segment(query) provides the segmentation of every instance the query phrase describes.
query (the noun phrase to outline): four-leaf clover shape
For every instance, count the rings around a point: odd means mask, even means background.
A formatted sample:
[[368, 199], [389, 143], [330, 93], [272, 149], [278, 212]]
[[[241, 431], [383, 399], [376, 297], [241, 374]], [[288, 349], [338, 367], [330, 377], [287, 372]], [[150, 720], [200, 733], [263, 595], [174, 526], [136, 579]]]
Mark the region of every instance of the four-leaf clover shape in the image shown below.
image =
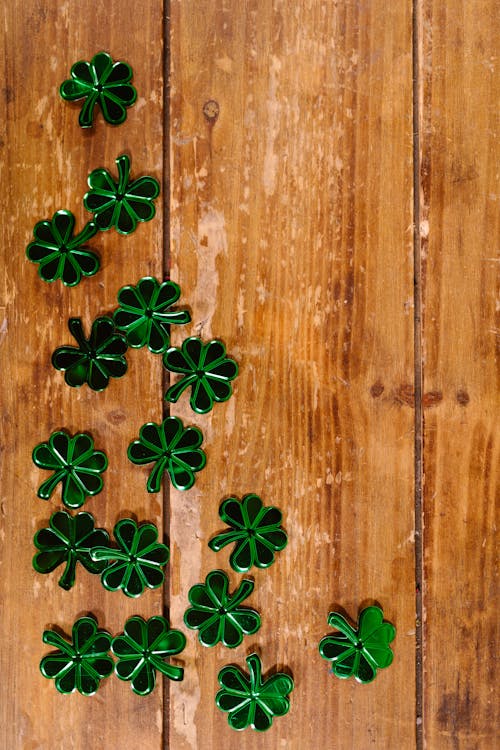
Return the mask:
[[241, 502], [232, 497], [224, 500], [219, 509], [220, 519], [229, 525], [230, 529], [216, 535], [209, 543], [209, 547], [214, 551], [218, 551], [227, 545], [234, 542], [235, 546], [230, 558], [231, 567], [237, 572], [248, 572], [254, 564], [257, 568], [267, 568], [274, 562], [274, 552], [284, 549], [287, 543], [287, 534], [281, 527], [282, 515], [280, 510], [273, 506], [263, 506], [261, 499], [256, 494], [250, 494], [245, 496]]
[[132, 78], [132, 68], [125, 62], [114, 62], [107, 52], [99, 52], [89, 61], [78, 61], [71, 67], [71, 78], [64, 81], [60, 87], [60, 93], [62, 98], [69, 101], [85, 100], [79, 116], [79, 123], [82, 128], [92, 127], [94, 110], [96, 104], [100, 105], [105, 121], [116, 126], [126, 119], [126, 109], [136, 102], [137, 94], [136, 90], [130, 82]]
[[253, 634], [260, 628], [261, 622], [260, 615], [255, 610], [240, 606], [243, 601], [251, 594], [254, 588], [254, 581], [245, 578], [231, 595], [228, 591], [229, 585], [228, 576], [222, 571], [216, 570], [211, 572], [206, 576], [205, 584], [196, 584], [190, 589], [188, 597], [192, 606], [185, 611], [184, 620], [187, 627], [198, 630], [198, 638], [201, 644], [208, 647], [214, 646], [219, 642], [230, 648], [235, 648], [243, 641], [243, 635]]
[[71, 693], [76, 690], [84, 695], [91, 696], [97, 691], [101, 679], [109, 676], [113, 671], [114, 662], [109, 653], [112, 638], [108, 632], [98, 629], [95, 619], [91, 617], [82, 617], [75, 622], [72, 629], [72, 642], [70, 643], [55, 631], [49, 630], [44, 631], [42, 639], [44, 643], [56, 647], [58, 650], [43, 657], [40, 664], [40, 668], [43, 675], [48, 678], [54, 679], [57, 690], [62, 693]]
[[340, 632], [324, 637], [319, 644], [319, 652], [324, 659], [332, 662], [332, 671], [337, 677], [346, 679], [354, 675], [355, 679], [361, 683], [369, 683], [375, 678], [377, 670], [388, 667], [393, 662], [393, 653], [389, 645], [394, 640], [396, 632], [394, 627], [391, 623], [383, 621], [383, 612], [379, 607], [371, 606], [361, 610], [357, 629], [353, 628], [341, 614], [333, 612], [328, 615], [328, 624]]
[[92, 276], [99, 270], [99, 257], [86, 247], [86, 243], [98, 232], [98, 228], [94, 222], [87, 223], [78, 235], [74, 235], [75, 218], [70, 211], [58, 210], [51, 220], [38, 221], [33, 230], [35, 240], [27, 246], [26, 253], [29, 260], [39, 265], [38, 274], [43, 281], [52, 282], [60, 278], [64, 285], [71, 287], [77, 285], [83, 276]]
[[231, 729], [242, 730], [249, 726], [258, 731], [265, 731], [271, 727], [273, 718], [285, 715], [289, 711], [290, 703], [288, 696], [295, 686], [293, 680], [288, 674], [276, 672], [266, 680], [262, 679], [260, 658], [255, 652], [245, 658], [249, 671], [249, 677], [237, 666], [226, 666], [219, 672], [218, 679], [221, 688], [216, 696], [216, 704], [221, 711], [228, 713], [228, 722]]
[[215, 402], [222, 402], [228, 400], [232, 393], [231, 381], [238, 375], [238, 365], [234, 360], [226, 357], [226, 350], [223, 342], [215, 339], [204, 344], [198, 337], [191, 337], [183, 341], [181, 348], [171, 347], [164, 355], [164, 365], [170, 371], [183, 374], [182, 378], [168, 389], [165, 395], [166, 400], [175, 403], [185, 389], [191, 386], [192, 390], [190, 400], [190, 405], [195, 412], [202, 414], [209, 412], [212, 408]]
[[102, 490], [103, 480], [100, 475], [108, 466], [107, 456], [102, 452], [94, 450], [94, 443], [92, 437], [81, 432], [71, 438], [65, 431], [57, 431], [52, 433], [48, 441], [40, 444], [35, 447], [32, 454], [33, 461], [39, 467], [54, 472], [38, 489], [38, 496], [47, 501], [58, 483], [62, 482], [62, 501], [65, 506], [73, 509], [78, 508], [84, 504], [86, 497], [96, 495]]
[[154, 589], [162, 585], [164, 578], [164, 573], [162, 569], [167, 563], [169, 555], [169, 550], [167, 546], [158, 542], [158, 529], [152, 524], [143, 524], [138, 527], [137, 523], [130, 518], [121, 519], [115, 526], [113, 532], [120, 549], [105, 546], [95, 547], [90, 551], [91, 560], [98, 561], [113, 562], [103, 570], [101, 578], [102, 584], [107, 590], [114, 591], [121, 589], [128, 597], [137, 597], [141, 595], [146, 587]]
[[106, 566], [107, 562], [96, 562], [91, 556], [92, 549], [97, 547], [104, 548], [109, 542], [109, 536], [106, 530], [94, 527], [94, 517], [90, 514], [82, 511], [73, 517], [64, 511], [59, 511], [52, 514], [47, 528], [43, 528], [36, 532], [34, 539], [34, 544], [38, 550], [33, 559], [33, 567], [38, 573], [46, 574], [51, 572], [60, 565], [65, 563], [65, 568], [58, 584], [67, 591], [75, 584], [76, 567], [78, 561], [91, 573], [96, 574], [101, 573]]
[[121, 234], [126, 235], [134, 231], [138, 222], [145, 222], [151, 220], [155, 214], [154, 199], [159, 195], [160, 189], [158, 181], [150, 176], [143, 176], [133, 181], [129, 181], [130, 169], [130, 158], [123, 153], [115, 160], [118, 170], [118, 181], [114, 180], [110, 173], [105, 168], [99, 168], [91, 172], [87, 179], [90, 189], [85, 195], [83, 200], [85, 208], [94, 214], [94, 220], [100, 231], [106, 231], [113, 227]]
[[160, 616], [151, 617], [148, 621], [138, 616], [134, 616], [128, 619], [124, 627], [124, 633], [114, 638], [112, 642], [112, 651], [118, 658], [114, 671], [120, 680], [131, 681], [132, 690], [139, 695], [148, 695], [155, 687], [157, 670], [169, 678], [178, 681], [183, 679], [184, 668], [169, 664], [165, 661], [169, 656], [178, 654], [183, 650], [186, 644], [186, 638], [182, 632], [174, 629], [170, 629], [168, 620]]

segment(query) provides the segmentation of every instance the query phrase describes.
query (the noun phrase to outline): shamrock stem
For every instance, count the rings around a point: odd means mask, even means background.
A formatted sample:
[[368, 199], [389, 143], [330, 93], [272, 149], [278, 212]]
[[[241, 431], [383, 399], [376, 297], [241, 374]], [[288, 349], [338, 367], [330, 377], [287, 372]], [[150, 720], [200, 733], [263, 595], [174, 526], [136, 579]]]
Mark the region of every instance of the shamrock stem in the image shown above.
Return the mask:
[[59, 482], [62, 481], [65, 475], [65, 470], [61, 470], [63, 471], [56, 472], [44, 482], [40, 486], [38, 490], [38, 495], [41, 499], [48, 500], [53, 491]]
[[154, 666], [166, 676], [170, 679], [177, 681], [183, 680], [184, 668], [180, 667], [170, 664], [165, 663], [162, 659], [153, 659]]
[[251, 594], [254, 588], [254, 582], [249, 579], [243, 579], [240, 585], [231, 598], [231, 609], [235, 608]]
[[90, 94], [86, 99], [82, 107], [79, 117], [79, 123], [82, 128], [87, 128], [92, 126], [93, 114], [94, 108], [97, 100], [98, 94]]
[[231, 531], [229, 532], [221, 533], [208, 542], [208, 545], [213, 551], [218, 552], [224, 547], [231, 543], [236, 542], [243, 538], [243, 537], [247, 535], [245, 531]]
[[90, 555], [93, 561], [97, 562], [104, 560], [121, 560], [126, 561], [129, 559], [129, 555], [114, 548], [101, 547], [97, 547], [90, 550]]
[[344, 634], [351, 642], [355, 644], [358, 640], [356, 632], [346, 620], [343, 616], [335, 612], [329, 614], [328, 619], [328, 624], [332, 627]]
[[147, 481], [147, 491], [151, 493], [156, 493], [160, 491], [162, 478], [165, 468], [167, 461], [167, 457], [163, 457], [157, 461]]
[[67, 590], [71, 589], [75, 582], [76, 572], [76, 557], [73, 551], [69, 550], [68, 559], [63, 574], [59, 580], [59, 584], [63, 589]]
[[116, 160], [118, 171], [119, 178], [118, 185], [118, 194], [124, 194], [128, 183], [130, 171], [130, 158], [125, 154], [121, 154]]
[[196, 381], [197, 377], [196, 375], [191, 375], [183, 378], [168, 389], [165, 395], [165, 400], [175, 404], [183, 392], [185, 390]]
[[73, 240], [73, 244], [75, 247], [79, 247], [89, 240], [91, 238], [96, 235], [99, 229], [96, 223], [92, 221], [88, 221], [84, 226], [81, 231]]
[[80, 346], [82, 348], [86, 351], [88, 348], [83, 329], [81, 318], [70, 318], [68, 322], [68, 326], [69, 330]]
[[251, 653], [246, 659], [247, 664], [249, 669], [251, 690], [254, 691], [258, 690], [261, 685], [261, 662], [259, 656], [255, 653]]
[[42, 641], [46, 644], [57, 648], [64, 653], [71, 656], [74, 655], [74, 650], [71, 644], [70, 644], [57, 633], [51, 630], [47, 630], [43, 632]]
[[[187, 310], [182, 310], [178, 311], [170, 311], [164, 316], [168, 319], [168, 323], [175, 324], [188, 324], [191, 320], [191, 316]], [[160, 316], [157, 317], [162, 321], [161, 320]]]

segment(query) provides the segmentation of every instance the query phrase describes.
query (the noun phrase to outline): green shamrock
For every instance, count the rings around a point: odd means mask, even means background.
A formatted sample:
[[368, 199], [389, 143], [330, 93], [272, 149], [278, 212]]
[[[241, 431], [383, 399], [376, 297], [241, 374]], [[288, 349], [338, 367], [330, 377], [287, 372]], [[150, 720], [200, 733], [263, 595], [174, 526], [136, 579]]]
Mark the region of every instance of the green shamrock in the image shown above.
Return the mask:
[[230, 558], [230, 563], [233, 570], [240, 573], [249, 571], [253, 565], [259, 568], [268, 568], [274, 561], [274, 552], [284, 549], [287, 543], [287, 534], [281, 527], [282, 515], [280, 510], [273, 506], [263, 506], [261, 499], [256, 494], [250, 494], [245, 496], [241, 502], [232, 497], [227, 499], [220, 505], [219, 514], [221, 520], [229, 525], [230, 529], [215, 536], [207, 545], [216, 552], [234, 541], [235, 546]]
[[88, 183], [91, 189], [84, 195], [84, 205], [86, 209], [94, 214], [94, 220], [100, 231], [106, 231], [113, 227], [121, 234], [126, 235], [134, 231], [138, 222], [145, 222], [151, 220], [155, 214], [154, 199], [159, 195], [160, 189], [159, 183], [155, 178], [148, 176], [141, 177], [133, 181], [129, 182], [130, 166], [130, 158], [124, 154], [115, 159], [118, 170], [118, 181], [115, 182], [109, 172], [103, 168], [95, 169], [88, 177]]
[[36, 532], [34, 539], [34, 544], [38, 550], [33, 559], [33, 566], [36, 571], [43, 574], [49, 573], [65, 562], [65, 568], [59, 582], [60, 587], [68, 590], [74, 585], [77, 561], [81, 564], [91, 573], [96, 574], [101, 573], [106, 566], [107, 562], [95, 562], [90, 552], [96, 547], [104, 548], [109, 543], [109, 534], [103, 529], [94, 529], [94, 516], [85, 512], [79, 512], [74, 518], [64, 511], [59, 511], [52, 514], [48, 528], [43, 528]]
[[85, 99], [79, 118], [79, 123], [82, 128], [92, 127], [95, 105], [99, 104], [105, 120], [110, 124], [117, 125], [123, 122], [126, 118], [126, 109], [135, 103], [137, 96], [136, 89], [131, 85], [132, 69], [127, 63], [121, 62], [114, 63], [110, 55], [105, 52], [100, 52], [93, 57], [91, 61], [78, 61], [71, 68], [71, 78], [63, 82], [60, 87], [60, 93], [63, 100], [72, 101]]
[[55, 678], [55, 684], [58, 691], [65, 694], [71, 693], [76, 690], [84, 695], [91, 696], [97, 691], [101, 679], [109, 676], [113, 670], [114, 663], [109, 653], [111, 642], [111, 635], [106, 631], [98, 630], [97, 623], [93, 617], [82, 617], [75, 622], [72, 629], [72, 640], [70, 644], [56, 632], [51, 630], [44, 631], [42, 638], [43, 642], [60, 649], [47, 655], [41, 660], [40, 667], [43, 676], [50, 679]]
[[383, 621], [383, 612], [379, 607], [371, 606], [362, 610], [359, 617], [358, 630], [354, 629], [343, 616], [335, 612], [330, 613], [328, 617], [328, 624], [341, 632], [324, 637], [319, 644], [319, 652], [324, 659], [332, 662], [332, 671], [338, 678], [348, 678], [353, 675], [359, 683], [369, 683], [375, 678], [377, 670], [388, 667], [393, 662], [393, 653], [389, 645], [395, 638], [396, 630], [391, 623]]
[[145, 621], [141, 616], [133, 616], [126, 621], [123, 634], [114, 638], [111, 646], [113, 654], [119, 658], [115, 666], [115, 672], [119, 679], [126, 681], [131, 681], [132, 690], [139, 695], [148, 695], [155, 687], [157, 670], [170, 679], [178, 681], [183, 679], [183, 668], [166, 663], [165, 659], [169, 656], [178, 654], [185, 648], [186, 638], [182, 632], [174, 629], [170, 629], [168, 620], [160, 616], [153, 617]]
[[79, 387], [86, 382], [93, 391], [101, 391], [108, 386], [110, 378], [120, 378], [127, 372], [127, 364], [124, 355], [128, 347], [124, 338], [116, 332], [112, 319], [108, 317], [98, 317], [93, 321], [90, 337], [85, 339], [81, 318], [70, 318], [68, 322], [69, 330], [78, 343], [78, 347], [68, 345], [57, 348], [52, 355], [52, 363], [55, 368], [65, 372], [65, 382], [72, 387]]
[[212, 340], [205, 344], [197, 337], [191, 337], [184, 341], [180, 349], [172, 346], [164, 355], [164, 366], [172, 372], [183, 373], [183, 378], [168, 389], [165, 395], [166, 400], [176, 403], [183, 391], [191, 385], [192, 389], [190, 404], [193, 410], [201, 414], [207, 413], [213, 408], [214, 402], [222, 402], [228, 400], [232, 393], [231, 381], [238, 375], [238, 364], [233, 360], [226, 357], [226, 350], [224, 344], [218, 340]]
[[188, 597], [192, 607], [187, 609], [184, 616], [184, 621], [187, 627], [198, 630], [198, 638], [201, 644], [208, 647], [214, 646], [220, 641], [229, 648], [235, 648], [243, 641], [243, 635], [253, 634], [260, 628], [261, 622], [260, 616], [255, 610], [239, 606], [252, 592], [254, 588], [254, 581], [245, 578], [233, 594], [228, 593], [229, 582], [228, 577], [223, 571], [216, 570], [211, 572], [206, 576], [205, 584], [197, 584], [190, 589]]
[[93, 276], [98, 270], [100, 265], [98, 256], [86, 247], [86, 242], [98, 232], [98, 227], [92, 222], [87, 223], [79, 234], [73, 235], [75, 220], [74, 216], [70, 211], [58, 210], [50, 221], [46, 220], [36, 223], [33, 232], [35, 240], [28, 245], [26, 251], [27, 258], [34, 263], [39, 263], [38, 274], [45, 282], [52, 282], [60, 278], [64, 285], [69, 287], [76, 286], [83, 276]]
[[130, 597], [137, 597], [143, 593], [145, 587], [155, 589], [162, 585], [164, 578], [163, 568], [167, 563], [169, 555], [169, 550], [167, 546], [158, 542], [158, 529], [152, 524], [144, 524], [139, 527], [132, 519], [126, 518], [119, 521], [115, 526], [113, 532], [120, 549], [112, 548], [107, 546], [95, 547], [89, 552], [93, 561], [116, 561], [103, 570], [101, 578], [103, 586], [108, 590], [115, 591], [122, 589], [125, 594]]
[[160, 284], [154, 277], [143, 277], [136, 286], [126, 286], [120, 289], [118, 296], [119, 307], [114, 314], [114, 320], [116, 328], [124, 333], [129, 347], [140, 348], [147, 345], [149, 350], [156, 354], [163, 353], [168, 347], [170, 343], [169, 325], [174, 324], [185, 324], [191, 321], [189, 313], [184, 310], [170, 310], [171, 306], [179, 299], [181, 291], [177, 284], [169, 280]]
[[93, 438], [86, 434], [78, 433], [72, 438], [63, 430], [52, 433], [48, 441], [40, 444], [35, 447], [32, 454], [33, 461], [40, 468], [53, 471], [52, 475], [38, 488], [38, 496], [47, 501], [58, 483], [62, 482], [62, 501], [65, 506], [73, 509], [78, 508], [84, 504], [86, 497], [96, 495], [102, 490], [103, 480], [100, 474], [106, 470], [108, 463], [106, 455], [101, 451], [94, 450]]
[[294, 687], [293, 679], [286, 673], [275, 673], [266, 680], [262, 679], [260, 658], [256, 653], [252, 653], [246, 659], [249, 671], [249, 677], [237, 666], [226, 666], [219, 672], [218, 679], [221, 689], [216, 695], [216, 704], [221, 711], [228, 713], [228, 722], [230, 727], [235, 730], [243, 730], [249, 726], [253, 729], [259, 731], [266, 731], [271, 727], [273, 718], [285, 715], [289, 711], [290, 701], [288, 697]]
[[203, 438], [201, 431], [195, 427], [184, 428], [182, 421], [176, 417], [167, 417], [161, 424], [147, 423], [140, 428], [139, 439], [132, 442], [128, 449], [128, 457], [131, 462], [140, 465], [155, 462], [147, 482], [147, 490], [151, 493], [160, 492], [162, 474], [167, 471], [175, 488], [179, 490], [186, 490], [192, 487], [195, 481], [194, 473], [199, 471], [205, 466], [206, 460], [205, 452], [200, 448]]

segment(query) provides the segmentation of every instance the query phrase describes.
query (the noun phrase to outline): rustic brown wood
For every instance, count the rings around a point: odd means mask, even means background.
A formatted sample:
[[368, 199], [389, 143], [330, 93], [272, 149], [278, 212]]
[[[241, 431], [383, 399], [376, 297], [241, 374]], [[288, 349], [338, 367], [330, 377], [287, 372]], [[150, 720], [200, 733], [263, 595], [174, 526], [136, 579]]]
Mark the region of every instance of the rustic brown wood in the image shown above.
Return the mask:
[[[227, 553], [212, 554], [206, 543], [221, 526], [217, 511], [223, 497], [254, 492], [283, 509], [290, 542], [269, 571], [257, 571], [251, 603], [262, 612], [262, 629], [233, 653], [221, 647], [205, 650], [190, 633], [184, 683], [171, 687], [169, 737], [174, 750], [234, 748], [412, 748], [415, 742], [413, 468], [413, 402], [400, 397], [413, 390], [412, 139], [411, 2], [235, 2], [176, 0], [171, 4], [171, 275], [180, 282], [192, 309], [191, 333], [222, 338], [242, 366], [233, 399], [201, 417], [191, 413], [185, 397], [171, 411], [203, 429], [208, 460], [192, 491], [171, 494], [172, 620], [180, 623], [190, 587], [217, 566], [229, 570]], [[355, 618], [362, 604], [378, 601], [398, 630], [394, 664], [367, 687], [334, 679], [318, 655], [317, 643], [328, 630], [326, 615], [336, 605]], [[223, 664], [239, 662], [256, 646], [266, 668], [286, 666], [296, 680], [291, 712], [264, 735], [234, 733], [214, 706], [218, 671]]]
[[421, 209], [424, 390], [441, 394], [439, 402], [425, 410], [424, 454], [425, 492], [424, 538], [425, 548], [424, 631], [424, 738], [429, 748], [489, 749], [498, 746], [498, 729], [495, 720], [499, 700], [493, 655], [498, 644], [497, 585], [495, 562], [495, 500], [498, 496], [499, 443], [498, 438], [498, 361], [494, 353], [498, 338], [498, 241], [499, 235], [498, 130], [498, 4], [492, 0], [447, 3], [423, 0], [420, 30], [422, 44], [421, 69], [422, 119]]
[[[162, 612], [162, 592], [147, 592], [137, 601], [102, 590], [99, 578], [79, 569], [76, 586], [68, 593], [57, 586], [58, 575], [37, 576], [31, 568], [33, 534], [61, 504], [59, 494], [46, 504], [35, 495], [44, 473], [31, 464], [31, 449], [57, 428], [90, 431], [109, 458], [104, 491], [85, 505], [100, 525], [111, 530], [115, 521], [130, 511], [140, 520], [162, 521], [162, 496], [148, 496], [145, 487], [146, 471], [127, 462], [125, 449], [145, 420], [162, 418], [161, 362], [143, 350], [129, 353], [129, 373], [102, 393], [70, 389], [50, 364], [51, 352], [62, 343], [73, 343], [67, 329], [68, 316], [82, 316], [87, 327], [97, 315], [114, 310], [118, 288], [149, 273], [162, 275], [162, 222], [161, 199], [157, 218], [125, 239], [114, 232], [99, 234], [92, 243], [102, 256], [102, 271], [73, 289], [43, 283], [24, 255], [34, 223], [65, 207], [75, 212], [79, 226], [89, 218], [82, 205], [88, 171], [99, 166], [114, 167], [114, 158], [123, 151], [132, 154], [134, 174], [150, 173], [162, 180], [162, 3], [154, 1], [138, 4], [124, 0], [97, 3], [89, 0], [63, 4], [27, 0], [22, 3], [6, 2], [1, 13], [7, 53], [2, 56], [2, 125], [3, 276], [1, 328], [2, 426], [2, 467], [0, 612], [2, 696], [0, 747], [11, 750], [59, 750], [63, 748], [146, 748], [156, 750], [162, 746], [162, 689], [144, 699], [133, 695], [129, 685], [113, 677], [103, 683], [95, 698], [60, 695], [38, 670], [39, 659], [50, 649], [41, 642], [42, 630], [53, 624], [68, 632], [75, 617], [91, 610], [101, 625], [117, 635], [128, 616], [136, 613], [145, 616]], [[57, 88], [76, 59], [87, 59], [101, 49], [132, 64], [139, 98], [124, 124], [114, 129], [99, 118], [92, 132], [83, 132], [77, 124], [78, 109], [60, 99]]]

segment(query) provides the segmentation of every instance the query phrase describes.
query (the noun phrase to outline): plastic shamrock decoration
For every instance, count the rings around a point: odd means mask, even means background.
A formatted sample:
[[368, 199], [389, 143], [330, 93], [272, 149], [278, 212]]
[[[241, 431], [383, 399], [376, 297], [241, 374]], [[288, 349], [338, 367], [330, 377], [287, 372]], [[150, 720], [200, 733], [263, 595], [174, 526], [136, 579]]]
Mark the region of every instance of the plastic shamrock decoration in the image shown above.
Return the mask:
[[79, 123], [82, 128], [92, 127], [94, 111], [96, 104], [100, 106], [105, 120], [109, 123], [115, 125], [121, 124], [126, 118], [126, 109], [136, 102], [137, 94], [136, 90], [130, 82], [132, 78], [132, 68], [125, 62], [114, 62], [107, 52], [99, 52], [89, 61], [78, 61], [71, 68], [71, 78], [63, 82], [60, 87], [60, 93], [63, 100], [72, 101], [85, 99], [79, 117]]
[[109, 560], [114, 562], [103, 570], [101, 579], [104, 587], [108, 590], [115, 591], [122, 589], [125, 594], [130, 597], [138, 597], [146, 587], [154, 589], [162, 585], [164, 578], [164, 573], [162, 569], [167, 563], [169, 555], [169, 550], [167, 546], [158, 542], [158, 529], [152, 524], [144, 524], [139, 527], [132, 519], [124, 518], [115, 525], [113, 532], [120, 549], [104, 546], [91, 549], [91, 558], [95, 561], [104, 561], [105, 566]]
[[231, 567], [237, 572], [248, 572], [253, 565], [259, 568], [268, 568], [274, 561], [274, 553], [285, 548], [287, 541], [287, 534], [281, 527], [282, 515], [280, 510], [273, 506], [263, 506], [261, 499], [256, 494], [250, 494], [245, 496], [241, 502], [232, 497], [227, 499], [220, 505], [219, 514], [221, 520], [229, 525], [230, 529], [216, 535], [209, 543], [209, 547], [214, 551], [218, 551], [227, 545], [234, 542], [235, 546], [230, 558]]
[[260, 615], [252, 609], [239, 606], [252, 592], [254, 588], [253, 580], [244, 579], [233, 594], [228, 593], [229, 582], [228, 577], [223, 571], [217, 570], [210, 572], [207, 576], [204, 584], [197, 584], [190, 589], [188, 597], [192, 606], [185, 612], [184, 621], [187, 627], [198, 630], [198, 638], [201, 644], [208, 647], [214, 646], [219, 642], [230, 648], [236, 647], [243, 641], [243, 635], [253, 634], [260, 628], [261, 622]]
[[154, 466], [147, 481], [147, 490], [151, 493], [159, 492], [163, 473], [167, 471], [175, 488], [179, 490], [186, 490], [193, 486], [195, 479], [194, 473], [199, 471], [205, 466], [206, 460], [205, 452], [200, 448], [203, 438], [201, 431], [195, 427], [184, 428], [182, 421], [176, 417], [167, 417], [161, 424], [147, 423], [140, 428], [139, 439], [132, 442], [128, 449], [128, 457], [131, 462], [141, 465], [154, 462]]
[[104, 168], [95, 169], [88, 177], [88, 183], [91, 189], [84, 195], [84, 205], [86, 209], [94, 214], [94, 220], [101, 231], [106, 231], [113, 227], [121, 234], [127, 235], [135, 230], [138, 222], [145, 222], [151, 220], [155, 214], [154, 199], [159, 195], [160, 189], [158, 181], [150, 176], [144, 176], [129, 182], [130, 168], [130, 158], [123, 153], [116, 160], [118, 171], [118, 181], [115, 182], [110, 173]]
[[233, 360], [226, 357], [226, 350], [224, 344], [218, 340], [212, 340], [205, 344], [197, 337], [190, 337], [183, 342], [181, 348], [171, 347], [164, 355], [164, 365], [170, 371], [183, 374], [182, 378], [168, 389], [165, 395], [166, 400], [175, 403], [185, 389], [191, 386], [192, 390], [190, 400], [190, 404], [193, 410], [201, 414], [209, 412], [212, 408], [215, 402], [222, 402], [228, 400], [232, 393], [231, 381], [238, 375], [238, 364]]
[[179, 299], [181, 291], [177, 284], [169, 280], [160, 284], [154, 277], [143, 277], [136, 286], [126, 286], [120, 289], [118, 296], [119, 307], [114, 314], [114, 320], [116, 328], [125, 334], [128, 345], [134, 348], [140, 348], [147, 345], [149, 350], [156, 354], [163, 353], [168, 347], [170, 343], [169, 325], [174, 324], [185, 324], [191, 321], [189, 313], [185, 310], [170, 310], [171, 306]]
[[44, 500], [48, 500], [58, 483], [62, 482], [62, 501], [65, 506], [73, 509], [81, 507], [88, 496], [96, 495], [102, 490], [103, 484], [101, 473], [105, 471], [108, 465], [107, 457], [103, 452], [94, 450], [94, 443], [92, 437], [83, 433], [78, 433], [72, 438], [65, 431], [55, 431], [49, 438], [48, 442], [41, 443], [34, 448], [32, 455], [33, 461], [38, 467], [53, 471], [52, 476], [42, 483], [38, 490], [38, 496]]
[[79, 387], [86, 382], [93, 391], [101, 391], [108, 386], [110, 378], [120, 378], [127, 372], [127, 363], [124, 355], [128, 347], [124, 338], [116, 332], [112, 319], [106, 316], [97, 318], [93, 321], [90, 337], [85, 339], [81, 318], [70, 318], [68, 322], [69, 330], [78, 343], [78, 347], [68, 345], [57, 348], [52, 355], [52, 364], [56, 369], [65, 371], [65, 382], [72, 387]]
[[393, 653], [389, 645], [394, 640], [396, 632], [394, 627], [391, 623], [383, 621], [383, 612], [379, 607], [371, 606], [361, 611], [357, 630], [352, 627], [343, 616], [335, 612], [330, 613], [328, 617], [328, 624], [340, 632], [324, 637], [319, 644], [319, 652], [324, 659], [332, 662], [332, 671], [338, 678], [348, 678], [353, 675], [359, 683], [369, 683], [375, 678], [377, 670], [387, 667], [393, 662]]
[[114, 638], [112, 642], [112, 651], [118, 658], [114, 671], [120, 680], [131, 681], [132, 690], [139, 695], [147, 695], [154, 689], [156, 681], [156, 672], [159, 671], [170, 679], [178, 681], [183, 679], [183, 668], [169, 664], [165, 661], [169, 656], [178, 654], [183, 650], [186, 644], [186, 639], [183, 632], [170, 628], [168, 620], [160, 616], [152, 617], [146, 621], [139, 616], [133, 616], [127, 620], [124, 629], [124, 633]]
[[96, 620], [92, 617], [82, 617], [75, 622], [72, 629], [72, 642], [68, 643], [63, 637], [53, 630], [44, 631], [42, 639], [44, 643], [56, 647], [58, 650], [45, 656], [41, 661], [40, 668], [43, 675], [48, 678], [55, 679], [55, 684], [58, 691], [62, 693], [71, 693], [76, 690], [84, 695], [91, 696], [97, 691], [101, 679], [109, 676], [113, 670], [114, 662], [109, 653], [112, 638], [108, 632], [98, 629]]
[[284, 716], [289, 710], [290, 704], [288, 696], [294, 688], [294, 681], [288, 674], [276, 672], [266, 680], [261, 679], [261, 661], [257, 653], [252, 653], [246, 659], [249, 671], [249, 677], [237, 666], [226, 666], [219, 672], [218, 679], [221, 689], [216, 695], [216, 704], [221, 711], [228, 713], [228, 722], [231, 729], [242, 730], [249, 726], [256, 731], [265, 731], [271, 727], [274, 717]]
[[68, 287], [76, 286], [83, 276], [92, 276], [98, 271], [100, 263], [96, 254], [86, 247], [86, 243], [98, 232], [98, 227], [92, 222], [87, 223], [78, 235], [74, 235], [75, 218], [70, 211], [60, 210], [55, 213], [52, 219], [39, 222], [35, 225], [33, 232], [35, 240], [28, 245], [26, 251], [27, 258], [34, 263], [39, 264], [38, 274], [45, 282], [52, 282], [59, 279]]
[[46, 574], [51, 572], [60, 565], [65, 563], [65, 568], [59, 582], [60, 587], [68, 590], [74, 585], [77, 562], [81, 563], [90, 573], [100, 574], [106, 566], [107, 562], [95, 562], [91, 556], [91, 550], [96, 547], [104, 548], [109, 542], [109, 534], [103, 529], [94, 529], [94, 517], [87, 512], [82, 512], [73, 517], [64, 511], [59, 511], [52, 514], [48, 528], [43, 528], [36, 532], [34, 539], [34, 544], [38, 550], [33, 559], [33, 567], [38, 573]]

